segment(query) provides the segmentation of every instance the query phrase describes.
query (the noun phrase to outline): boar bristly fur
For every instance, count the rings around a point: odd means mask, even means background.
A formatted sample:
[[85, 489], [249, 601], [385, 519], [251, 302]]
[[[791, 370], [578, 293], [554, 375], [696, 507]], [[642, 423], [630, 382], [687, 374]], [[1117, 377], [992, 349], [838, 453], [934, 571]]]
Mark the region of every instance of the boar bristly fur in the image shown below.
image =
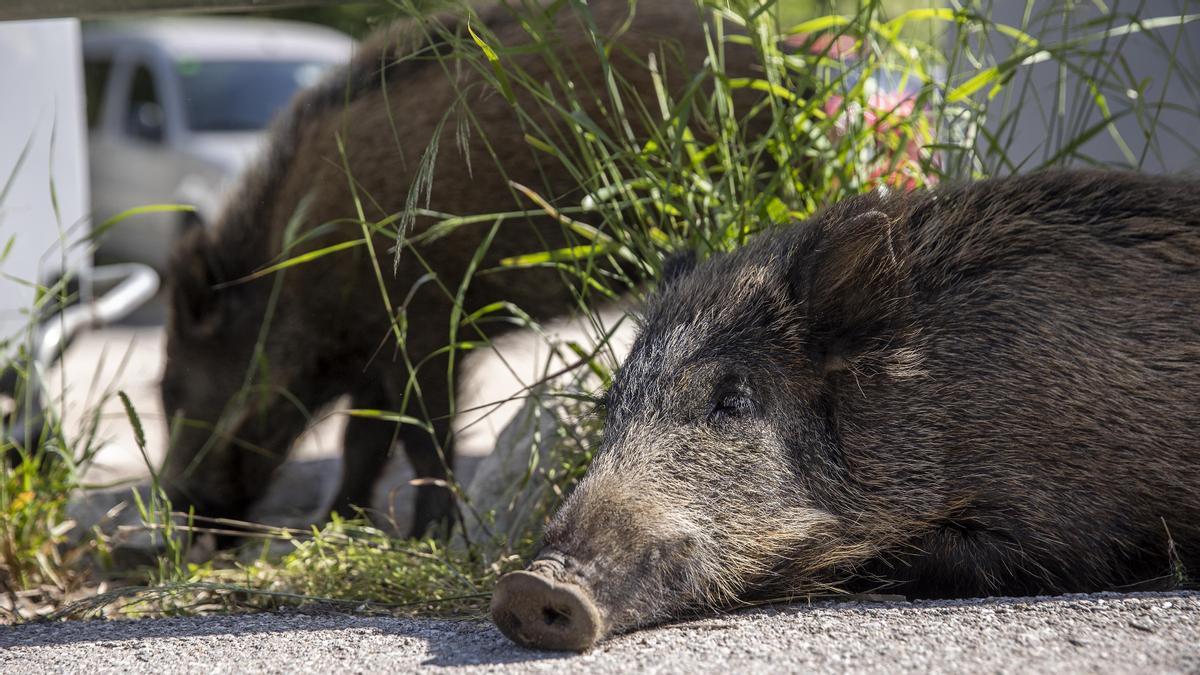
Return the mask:
[[653, 623], [699, 608], [730, 606], [746, 598], [839, 590], [882, 589], [920, 598], [1097, 591], [1174, 580], [1200, 570], [1200, 181], [1101, 171], [1051, 171], [921, 192], [865, 195], [837, 204], [806, 222], [761, 235], [743, 248], [673, 272], [645, 309], [640, 335], [607, 396], [604, 437], [590, 470], [546, 529], [542, 559], [556, 561], [558, 580], [586, 588], [603, 618], [605, 633]]

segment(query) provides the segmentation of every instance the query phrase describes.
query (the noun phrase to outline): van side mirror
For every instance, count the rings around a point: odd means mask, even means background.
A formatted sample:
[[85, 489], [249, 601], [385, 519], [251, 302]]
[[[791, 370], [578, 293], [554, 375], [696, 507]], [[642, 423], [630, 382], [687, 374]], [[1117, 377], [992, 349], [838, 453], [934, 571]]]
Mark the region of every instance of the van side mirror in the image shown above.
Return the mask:
[[161, 105], [152, 101], [135, 102], [130, 107], [125, 131], [131, 136], [155, 144], [161, 143], [164, 136], [164, 127], [165, 115]]

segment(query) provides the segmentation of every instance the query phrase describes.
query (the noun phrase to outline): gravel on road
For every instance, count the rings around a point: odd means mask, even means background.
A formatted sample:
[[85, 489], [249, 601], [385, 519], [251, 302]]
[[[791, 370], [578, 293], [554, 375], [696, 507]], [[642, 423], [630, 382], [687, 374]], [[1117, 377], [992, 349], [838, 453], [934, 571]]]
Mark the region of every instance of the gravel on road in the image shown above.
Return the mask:
[[1200, 592], [1077, 595], [1052, 598], [873, 603], [859, 602], [777, 606], [673, 624], [612, 638], [585, 655], [535, 652], [512, 645], [489, 622], [390, 618], [302, 612], [182, 618], [27, 624], [0, 628], [0, 673], [101, 672], [403, 672], [426, 668], [468, 672], [678, 672], [693, 673], [786, 671], [805, 672], [1200, 672]]

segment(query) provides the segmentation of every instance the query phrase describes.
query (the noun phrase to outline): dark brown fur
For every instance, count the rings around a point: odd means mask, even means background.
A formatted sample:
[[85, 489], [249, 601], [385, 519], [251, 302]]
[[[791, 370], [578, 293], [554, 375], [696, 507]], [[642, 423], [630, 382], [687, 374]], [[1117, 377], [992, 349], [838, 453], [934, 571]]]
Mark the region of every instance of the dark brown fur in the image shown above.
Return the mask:
[[[347, 393], [354, 408], [394, 410], [434, 422], [432, 435], [416, 426], [352, 419], [346, 432], [344, 479], [334, 509], [343, 514], [368, 505], [372, 487], [397, 435], [418, 476], [440, 478], [451, 458], [446, 357], [434, 354], [450, 341], [451, 299], [424, 275], [430, 268], [453, 294], [492, 223], [461, 226], [435, 242], [404, 250], [394, 276], [390, 238], [373, 238], [384, 290], [365, 247], [327, 256], [288, 270], [273, 301], [276, 276], [249, 282], [238, 281], [273, 262], [361, 236], [356, 195], [369, 222], [404, 211], [414, 179], [437, 128], [441, 130], [432, 188], [416, 205], [460, 216], [535, 208], [509, 186], [509, 179], [531, 187], [555, 204], [578, 204], [586, 191], [569, 172], [524, 141], [526, 130], [510, 104], [467, 63], [431, 58], [450, 49], [407, 22], [369, 40], [347, 70], [300, 97], [274, 131], [268, 157], [248, 177], [212, 231], [192, 238], [178, 252], [172, 273], [173, 298], [163, 385], [165, 409], [179, 420], [164, 471], [176, 506], [194, 505], [202, 515], [238, 517], [260, 493], [315, 409]], [[673, 89], [688, 83], [706, 55], [701, 15], [690, 0], [641, 2], [632, 16], [625, 0], [606, 0], [588, 5], [601, 34], [620, 35], [610, 61], [631, 85], [624, 96], [642, 95], [648, 107], [656, 105], [645, 57], [654, 52]], [[539, 318], [565, 313], [572, 303], [567, 281], [558, 270], [543, 268], [476, 276], [463, 300], [467, 312], [503, 299]], [[546, 36], [580, 93], [586, 114], [607, 128], [603, 70], [570, 3], [560, 8]], [[560, 225], [545, 217], [505, 221], [478, 267], [494, 268], [502, 258], [568, 245]], [[420, 487], [413, 533], [449, 511], [449, 495], [435, 486]], [[527, 32], [505, 11], [495, 10], [481, 18], [505, 49], [530, 41]], [[518, 84], [512, 85], [519, 102], [555, 142], [564, 122]], [[554, 81], [542, 55], [506, 55], [506, 69], [518, 65], [536, 82]], [[412, 384], [392, 332], [384, 295], [394, 315], [407, 310], [404, 354], [421, 369]], [[471, 131], [465, 155], [458, 141], [459, 118], [444, 114], [454, 106]], [[301, 244], [282, 253], [289, 224], [295, 218]], [[409, 228], [409, 237], [421, 235], [432, 221], [422, 217]], [[463, 326], [458, 339], [479, 340], [479, 326]], [[466, 36], [465, 23], [447, 18], [448, 29]], [[750, 54], [730, 50], [733, 70], [750, 67], [735, 61]], [[254, 343], [265, 335], [263, 354], [254, 357]]]
[[608, 397], [605, 436], [591, 469], [546, 529], [543, 559], [559, 582], [582, 585], [597, 604], [609, 633], [756, 596], [884, 587], [916, 597], [1082, 592], [1170, 582], [1200, 572], [1200, 181], [1101, 171], [1056, 171], [914, 193], [861, 196], [832, 207], [807, 222], [771, 233], [669, 279], [645, 312], [644, 326]]

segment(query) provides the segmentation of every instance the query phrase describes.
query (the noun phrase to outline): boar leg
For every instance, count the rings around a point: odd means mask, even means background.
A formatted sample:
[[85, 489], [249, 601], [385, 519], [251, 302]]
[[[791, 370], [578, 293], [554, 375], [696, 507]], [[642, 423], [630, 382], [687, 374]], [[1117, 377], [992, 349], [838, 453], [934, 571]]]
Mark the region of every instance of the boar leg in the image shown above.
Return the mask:
[[[418, 484], [410, 537], [419, 537], [427, 535], [448, 536], [448, 531], [455, 505], [453, 494], [445, 482], [452, 468], [451, 407], [451, 392], [447, 376], [448, 362], [444, 355], [413, 359], [422, 364], [417, 374], [417, 388], [420, 404], [410, 396], [408, 408], [409, 413], [429, 421], [431, 428], [408, 424], [400, 426], [399, 434], [404, 450], [416, 477], [425, 480]], [[431, 331], [420, 340], [410, 332], [409, 339], [410, 355], [435, 353], [449, 340], [448, 336]], [[400, 380], [392, 380], [395, 389], [390, 390], [393, 402], [403, 400]], [[430, 319], [433, 325], [443, 325], [441, 321]], [[398, 410], [404, 406], [397, 404], [391, 409]], [[425, 316], [435, 316], [433, 312], [426, 312]]]
[[[398, 429], [395, 423], [355, 417], [350, 417], [346, 428], [343, 453], [344, 462], [340, 490], [330, 510], [345, 518], [357, 517], [357, 509], [370, 507], [375, 486], [382, 474], [398, 437], [417, 478], [443, 480], [447, 478], [447, 467], [433, 439], [445, 439], [450, 425], [444, 419], [433, 422], [434, 433], [413, 425], [401, 425]], [[418, 485], [414, 514], [409, 536], [416, 537], [424, 535], [433, 522], [448, 519], [453, 507], [453, 496], [449, 490], [439, 485]], [[355, 394], [351, 406], [362, 409], [398, 410], [399, 406], [389, 401], [387, 396], [377, 392], [372, 394]]]
[[[397, 428], [395, 423], [350, 416], [345, 430], [343, 452], [343, 470], [339, 492], [330, 510], [345, 518], [357, 517], [357, 510], [370, 507], [374, 487], [382, 474], [397, 436]], [[356, 396], [351, 404], [356, 408], [388, 408], [379, 405], [377, 399], [365, 400]]]
[[444, 484], [448, 476], [449, 463], [452, 457], [449, 447], [444, 447], [445, 461], [434, 439], [448, 439], [449, 421], [434, 421], [432, 435], [425, 429], [407, 425], [401, 428], [400, 434], [406, 454], [417, 477], [442, 482], [442, 484], [422, 484], [417, 487], [416, 501], [410, 537], [418, 537], [428, 534], [441, 535], [448, 526], [455, 504], [453, 494]]

